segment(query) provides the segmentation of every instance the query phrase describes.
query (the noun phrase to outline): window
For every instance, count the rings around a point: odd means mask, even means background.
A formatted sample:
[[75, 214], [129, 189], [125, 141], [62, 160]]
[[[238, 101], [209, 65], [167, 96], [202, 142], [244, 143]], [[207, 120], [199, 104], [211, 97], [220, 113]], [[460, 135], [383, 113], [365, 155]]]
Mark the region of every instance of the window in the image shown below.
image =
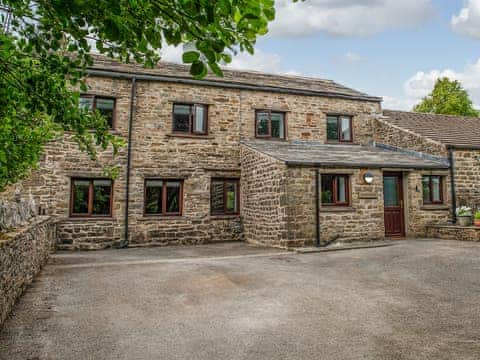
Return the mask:
[[349, 179], [348, 175], [338, 175], [322, 174], [321, 177], [321, 201], [322, 205], [331, 206], [345, 206], [349, 205]]
[[108, 179], [85, 179], [72, 179], [71, 184], [71, 199], [70, 214], [71, 216], [92, 217], [108, 217], [112, 215], [111, 209], [112, 207], [112, 180]]
[[195, 134], [200, 135], [206, 135], [208, 132], [207, 120], [208, 108], [206, 105], [189, 104], [173, 104], [173, 132], [176, 133]]
[[276, 112], [268, 110], [256, 110], [256, 137], [270, 139], [270, 138], [277, 139], [285, 139], [285, 113], [281, 112]]
[[145, 215], [167, 215], [169, 216], [182, 214], [183, 200], [183, 180], [178, 180], [145, 179], [145, 188], [144, 211]]
[[330, 141], [348, 142], [352, 142], [352, 118], [349, 116], [336, 116], [329, 115], [327, 118], [327, 140]]
[[239, 179], [212, 179], [211, 186], [211, 213], [214, 215], [222, 215], [239, 214]]
[[422, 176], [423, 200], [423, 204], [443, 204], [443, 180], [441, 176]]
[[115, 98], [104, 97], [93, 95], [81, 95], [80, 100], [80, 106], [87, 109], [94, 111], [98, 111], [106, 120], [110, 128], [114, 128], [115, 114]]

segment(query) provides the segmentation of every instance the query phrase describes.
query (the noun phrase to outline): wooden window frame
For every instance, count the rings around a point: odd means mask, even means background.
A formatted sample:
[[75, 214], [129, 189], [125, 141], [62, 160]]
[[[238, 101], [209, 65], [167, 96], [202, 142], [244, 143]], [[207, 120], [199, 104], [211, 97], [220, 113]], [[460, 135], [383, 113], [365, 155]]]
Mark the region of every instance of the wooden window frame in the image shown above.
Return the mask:
[[117, 101], [116, 97], [93, 94], [82, 94], [81, 93], [80, 98], [89, 98], [93, 99], [92, 107], [92, 111], [96, 111], [96, 107], [97, 99], [104, 99], [113, 100], [114, 104], [113, 105], [112, 120], [112, 124], [110, 128], [111, 129], [115, 129], [116, 127], [116, 113]]
[[[286, 112], [282, 111], [273, 110], [267, 109], [256, 109], [255, 112], [255, 137], [259, 139], [278, 140], [286, 140], [287, 136], [287, 116]], [[283, 116], [284, 137], [272, 137], [271, 132], [272, 134], [272, 124], [271, 115], [272, 113], [277, 114], [282, 114]], [[258, 132], [258, 114], [261, 113], [268, 113], [268, 134], [266, 135], [259, 135]]]
[[[240, 214], [240, 178], [221, 178], [217, 177], [215, 178], [211, 178], [210, 201], [210, 211], [211, 215], [216, 216], [229, 215], [234, 216]], [[211, 204], [212, 196], [212, 186], [213, 182], [223, 182], [223, 211], [219, 212], [213, 212]], [[226, 184], [235, 182], [236, 186], [236, 197], [237, 211], [233, 212], [227, 210], [227, 188]]]
[[[71, 178], [70, 187], [70, 196], [69, 217], [74, 218], [111, 218], [113, 215], [113, 196], [114, 180], [107, 178], [86, 178], [77, 177]], [[109, 214], [93, 214], [93, 210], [94, 190], [93, 183], [97, 180], [106, 180], [110, 181], [110, 198], [109, 207], [110, 211]], [[88, 210], [88, 214], [77, 214], [73, 212], [73, 207], [75, 196], [75, 187], [74, 185], [75, 181], [89, 181], [88, 200], [88, 205], [87, 203]]]
[[[440, 205], [444, 204], [444, 181], [443, 176], [439, 175], [422, 175], [422, 200], [424, 205]], [[439, 190], [440, 200], [438, 201], [434, 201], [432, 200], [433, 196], [433, 192], [432, 191], [433, 185], [432, 178], [439, 178]], [[429, 181], [429, 191], [430, 199], [427, 201], [425, 201], [423, 191], [423, 179], [428, 177]]]
[[[144, 178], [144, 196], [143, 217], [175, 217], [182, 216], [183, 212], [184, 200], [184, 179], [155, 178]], [[147, 181], [163, 181], [162, 187], [161, 202], [161, 213], [147, 213], [146, 209], [147, 199]], [[166, 212], [167, 206], [167, 201], [166, 190], [167, 188], [166, 183], [168, 182], [179, 182], [180, 186], [179, 212]]]
[[[333, 203], [323, 203], [321, 199], [321, 194], [320, 197], [321, 206], [330, 207], [334, 207], [339, 206], [346, 207], [350, 206], [350, 175], [344, 174], [334, 174], [327, 173], [323, 174], [320, 174], [320, 180], [322, 184], [322, 178], [325, 176], [332, 176], [334, 180], [333, 181], [333, 193], [332, 191], [333, 199]], [[345, 189], [346, 195], [345, 193], [346, 202], [339, 202], [338, 199], [337, 189], [338, 185], [338, 180], [339, 176], [345, 178]], [[322, 191], [322, 186], [320, 186], [320, 195]]]
[[[328, 126], [328, 118], [336, 118], [337, 122], [337, 139], [328, 139], [328, 130], [327, 133], [327, 142], [350, 143], [354, 142], [353, 141], [353, 116], [349, 115], [331, 114], [327, 114], [327, 128]], [[341, 118], [349, 118], [350, 140], [346, 140], [343, 138], [343, 134], [341, 130]]]
[[[172, 134], [179, 135], [184, 135], [207, 136], [209, 133], [209, 115], [208, 117], [209, 109], [209, 104], [192, 103], [178, 102], [174, 102], [172, 106]], [[189, 132], [176, 131], [174, 130], [175, 112], [175, 106], [187, 106], [190, 108], [189, 119]], [[196, 111], [197, 107], [202, 107], [205, 109], [204, 114], [205, 131], [203, 132], [194, 131], [194, 120], [196, 117]]]

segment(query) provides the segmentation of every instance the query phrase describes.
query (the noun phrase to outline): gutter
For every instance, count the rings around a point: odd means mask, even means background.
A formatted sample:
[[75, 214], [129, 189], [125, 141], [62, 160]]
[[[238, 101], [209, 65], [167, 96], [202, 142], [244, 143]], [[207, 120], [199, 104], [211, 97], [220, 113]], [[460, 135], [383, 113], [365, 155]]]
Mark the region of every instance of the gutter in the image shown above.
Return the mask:
[[456, 210], [457, 206], [456, 201], [456, 188], [455, 179], [454, 158], [454, 150], [455, 148], [448, 146], [447, 146], [449, 162], [450, 166], [449, 168], [450, 172], [451, 192], [451, 196], [452, 198], [451, 203], [452, 219], [452, 223], [455, 224], [457, 220]]
[[315, 205], [316, 213], [316, 241], [315, 246], [320, 248], [321, 244], [321, 236], [320, 229], [321, 231], [320, 216], [320, 193], [319, 184], [320, 178], [318, 169], [315, 169], [315, 199], [316, 207]]
[[131, 160], [132, 144], [133, 123], [134, 119], [135, 109], [136, 87], [136, 77], [131, 77], [131, 90], [130, 105], [128, 127], [128, 134], [127, 157], [126, 177], [125, 194], [125, 203], [124, 226], [124, 239], [120, 243], [119, 248], [127, 248], [129, 244], [129, 209], [130, 187]]
[[451, 150], [449, 149], [456, 150], [480, 150], [480, 145], [460, 145], [446, 144], [447, 150]]
[[200, 80], [184, 77], [151, 74], [145, 73], [132, 73], [106, 69], [88, 68], [86, 73], [93, 76], [128, 79], [136, 78], [138, 80], [177, 83], [191, 85], [207, 86], [225, 88], [245, 90], [259, 91], [288, 94], [311, 96], [319, 96], [333, 98], [378, 102], [382, 102], [382, 98], [370, 96], [352, 95], [322, 91], [279, 87], [277, 86], [266, 86], [233, 82], [210, 80]]
[[333, 168], [337, 167], [354, 168], [364, 168], [381, 169], [385, 168], [400, 169], [410, 168], [411, 169], [442, 169], [444, 170], [449, 168], [449, 165], [434, 164], [430, 165], [423, 165], [401, 164], [395, 163], [397, 164], [360, 163], [349, 163], [331, 162], [327, 163], [315, 162], [291, 161], [288, 161], [277, 159], [284, 162], [287, 166], [308, 167], [320, 167]]

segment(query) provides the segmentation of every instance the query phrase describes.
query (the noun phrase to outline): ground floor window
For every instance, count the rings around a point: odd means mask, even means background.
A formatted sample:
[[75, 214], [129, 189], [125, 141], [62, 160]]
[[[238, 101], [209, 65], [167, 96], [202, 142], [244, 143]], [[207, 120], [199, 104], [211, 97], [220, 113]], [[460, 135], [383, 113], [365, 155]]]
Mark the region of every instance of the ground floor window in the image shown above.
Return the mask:
[[182, 214], [183, 200], [183, 180], [155, 179], [145, 179], [145, 190], [144, 213], [147, 215], [164, 215], [173, 216]]
[[322, 205], [329, 206], [347, 206], [349, 203], [349, 175], [325, 174], [321, 174], [321, 201]]
[[70, 215], [73, 216], [91, 217], [100, 216], [111, 216], [112, 212], [112, 180], [108, 179], [90, 179], [80, 178], [71, 180], [71, 198]]
[[443, 204], [443, 180], [441, 176], [426, 175], [422, 177], [423, 201], [424, 204]]
[[211, 213], [214, 215], [224, 215], [226, 214], [231, 215], [239, 213], [239, 179], [229, 179], [213, 178], [211, 184]]

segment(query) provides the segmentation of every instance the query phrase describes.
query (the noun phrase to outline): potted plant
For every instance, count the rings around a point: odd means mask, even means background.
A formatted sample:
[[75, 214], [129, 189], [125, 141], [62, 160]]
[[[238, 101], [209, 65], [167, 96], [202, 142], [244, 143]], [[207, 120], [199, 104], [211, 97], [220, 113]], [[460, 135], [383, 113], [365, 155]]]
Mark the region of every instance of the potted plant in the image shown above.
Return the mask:
[[474, 222], [475, 226], [480, 227], [480, 210], [477, 210], [474, 215]]
[[472, 216], [472, 212], [471, 208], [464, 206], [460, 206], [462, 207], [457, 208], [457, 223], [461, 226], [470, 226], [471, 224]]

